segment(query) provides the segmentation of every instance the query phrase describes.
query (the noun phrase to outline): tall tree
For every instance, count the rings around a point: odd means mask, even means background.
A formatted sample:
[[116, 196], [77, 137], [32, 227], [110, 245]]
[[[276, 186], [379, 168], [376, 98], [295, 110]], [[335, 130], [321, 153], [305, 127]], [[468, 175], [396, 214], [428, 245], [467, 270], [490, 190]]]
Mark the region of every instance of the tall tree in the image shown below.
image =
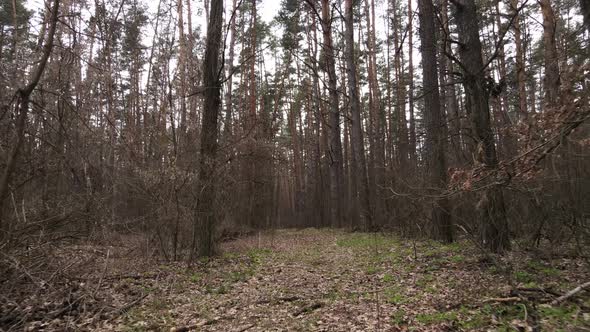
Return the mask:
[[[221, 90], [222, 82], [220, 76], [222, 72], [219, 56], [222, 37], [223, 13], [223, 0], [211, 0], [210, 12], [207, 33], [207, 37], [203, 67], [204, 78], [203, 83], [207, 88], [204, 92], [204, 104], [201, 137], [201, 156], [199, 164], [199, 196], [197, 204], [195, 231], [199, 233], [198, 254], [202, 256], [211, 256], [214, 252], [215, 211], [216, 183], [215, 179], [216, 161], [218, 146], [218, 121], [221, 105]], [[192, 250], [196, 249], [195, 243]]]
[[361, 207], [364, 225], [365, 228], [372, 229], [374, 225], [370, 200], [370, 193], [364, 144], [361, 117], [361, 106], [359, 97], [356, 62], [355, 60], [353, 0], [345, 0], [345, 42], [346, 46], [345, 50], [346, 66], [348, 81], [352, 127], [351, 133], [352, 157], [353, 169], [357, 170], [358, 174], [352, 174], [358, 178], [360, 184], [357, 196]]
[[[478, 145], [475, 158], [489, 169], [497, 168], [498, 162], [495, 145], [495, 141], [490, 119], [489, 94], [482, 54], [482, 47], [480, 39], [477, 9], [474, 0], [450, 0], [455, 6], [454, 14], [459, 38], [459, 52], [461, 60], [463, 86], [465, 90], [467, 107], [470, 108], [472, 124]], [[478, 209], [481, 214], [481, 241], [491, 251], [499, 253], [510, 249], [510, 240], [502, 189], [497, 185], [492, 183], [483, 192], [478, 205]]]
[[[435, 31], [435, 21], [434, 6], [431, 0], [420, 0], [419, 4], [423, 78], [424, 110], [424, 115], [426, 122], [426, 154], [427, 154], [431, 185], [435, 188], [446, 188], [447, 182], [447, 164], [445, 152], [445, 144], [446, 138], [443, 134], [444, 120], [442, 113], [438, 81], [437, 56], [437, 41]], [[435, 228], [434, 237], [445, 242], [453, 242], [453, 232], [449, 201], [445, 196], [434, 201], [432, 212], [432, 220]]]
[[341, 138], [339, 101], [339, 93], [337, 89], [337, 78], [332, 37], [332, 19], [330, 11], [330, 0], [321, 0], [322, 8], [322, 28], [324, 41], [323, 46], [323, 50], [325, 58], [325, 63], [328, 76], [328, 83], [330, 107], [329, 120], [329, 149], [328, 153], [330, 160], [330, 185], [331, 207], [331, 223], [334, 227], [342, 225], [342, 217], [344, 209], [343, 201], [344, 197], [344, 185], [343, 158]]

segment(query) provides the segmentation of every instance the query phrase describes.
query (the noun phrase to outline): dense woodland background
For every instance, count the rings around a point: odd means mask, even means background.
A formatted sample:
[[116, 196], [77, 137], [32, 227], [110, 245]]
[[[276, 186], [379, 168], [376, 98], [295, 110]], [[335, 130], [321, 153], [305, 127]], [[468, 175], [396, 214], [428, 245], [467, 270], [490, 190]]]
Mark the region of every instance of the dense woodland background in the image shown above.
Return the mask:
[[[258, 0], [158, 0], [155, 12], [139, 0], [48, 1], [35, 10], [24, 0], [0, 1], [0, 251], [79, 240], [108, 241], [127, 235], [140, 236], [146, 253], [174, 261], [214, 253], [216, 240], [255, 230], [294, 227], [341, 227], [357, 230], [389, 230], [407, 237], [428, 237], [448, 242], [465, 235], [492, 252], [503, 253], [513, 245], [534, 246], [544, 242], [574, 244], [581, 255], [590, 243], [590, 100], [589, 30], [582, 17], [590, 8], [586, 0], [577, 1], [397, 0], [284, 0], [271, 24], [259, 17]], [[208, 27], [197, 24], [196, 16], [205, 16]]]

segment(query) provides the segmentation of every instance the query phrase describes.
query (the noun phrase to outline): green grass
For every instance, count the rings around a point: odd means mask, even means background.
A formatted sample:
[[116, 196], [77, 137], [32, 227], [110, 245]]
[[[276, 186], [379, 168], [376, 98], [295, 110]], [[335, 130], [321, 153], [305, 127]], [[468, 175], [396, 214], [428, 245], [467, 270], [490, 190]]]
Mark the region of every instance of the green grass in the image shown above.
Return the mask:
[[403, 309], [399, 309], [390, 315], [391, 322], [395, 325], [399, 325], [406, 324], [407, 322], [405, 316], [406, 318], [406, 313]]
[[527, 268], [537, 273], [544, 274], [542, 275], [549, 276], [557, 276], [561, 273], [558, 270], [553, 267], [544, 265], [540, 262], [536, 261], [529, 261], [527, 264]]
[[402, 304], [407, 302], [407, 297], [403, 294], [399, 288], [395, 287], [392, 287], [385, 290], [384, 291], [385, 300], [389, 303], [394, 304]]
[[514, 274], [514, 278], [515, 278], [517, 282], [526, 283], [532, 282], [533, 280], [533, 276], [529, 273], [525, 271], [516, 271]]
[[446, 312], [440, 312], [428, 314], [418, 314], [415, 319], [420, 323], [426, 325], [438, 324], [439, 323], [457, 321], [457, 313], [453, 311]]
[[382, 282], [387, 283], [393, 282], [395, 279], [393, 275], [387, 273], [383, 275], [381, 279], [382, 279]]
[[189, 280], [193, 283], [199, 283], [203, 278], [203, 274], [198, 272], [194, 272], [189, 275]]
[[466, 258], [464, 256], [460, 255], [453, 255], [455, 256], [451, 256], [449, 260], [454, 263], [462, 263], [466, 261]]
[[354, 233], [352, 234], [348, 234], [337, 239], [336, 244], [341, 247], [362, 249], [367, 248], [378, 247], [378, 248], [399, 246], [399, 240], [393, 237], [381, 235], [381, 234]]

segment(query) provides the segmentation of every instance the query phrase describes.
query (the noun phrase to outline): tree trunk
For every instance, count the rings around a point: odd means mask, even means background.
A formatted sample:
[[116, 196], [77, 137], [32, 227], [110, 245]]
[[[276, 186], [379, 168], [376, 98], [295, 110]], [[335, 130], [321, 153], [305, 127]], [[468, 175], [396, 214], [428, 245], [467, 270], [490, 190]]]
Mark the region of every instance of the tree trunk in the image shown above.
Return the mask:
[[231, 38], [230, 36], [229, 53], [226, 88], [225, 101], [225, 105], [226, 109], [224, 125], [224, 136], [225, 140], [229, 140], [231, 136], [232, 132], [232, 106], [233, 108], [232, 99], [232, 79], [234, 68], [234, 59], [235, 53], [234, 46], [235, 48], [236, 30], [236, 22], [237, 0], [233, 0], [232, 11], [233, 18], [231, 16], [230, 28]]
[[343, 158], [341, 138], [340, 121], [339, 99], [337, 87], [337, 78], [332, 38], [332, 27], [329, 0], [322, 0], [322, 23], [324, 43], [323, 48], [325, 58], [328, 77], [328, 83], [330, 107], [329, 120], [329, 149], [328, 153], [330, 166], [330, 186], [331, 208], [331, 224], [333, 227], [342, 226], [342, 216], [344, 209], [343, 198], [344, 200], [344, 185]]
[[193, 251], [197, 250], [199, 256], [210, 256], [214, 254], [215, 215], [216, 177], [216, 158], [218, 146], [218, 121], [221, 105], [221, 86], [219, 53], [222, 39], [223, 11], [223, 0], [212, 0], [207, 32], [205, 55], [203, 64], [204, 86], [208, 87], [204, 93], [204, 105], [202, 121], [201, 142], [201, 156], [199, 164], [199, 181], [200, 185], [195, 228], [199, 233], [198, 250], [193, 242]]
[[556, 20], [554, 12], [552, 8], [550, 0], [539, 0], [543, 17], [543, 30], [544, 62], [545, 69], [544, 84], [545, 98], [544, 96], [545, 105], [549, 107], [554, 107], [558, 104], [559, 97], [560, 75], [558, 63], [558, 56], [555, 37], [556, 31]]
[[[425, 142], [431, 186], [442, 190], [446, 189], [447, 181], [445, 146], [446, 137], [443, 133], [444, 119], [442, 112], [438, 82], [437, 55], [437, 41], [435, 31], [435, 21], [434, 6], [431, 0], [419, 0], [420, 16], [420, 28], [422, 56], [424, 100], [424, 115], [426, 122], [426, 142]], [[453, 229], [450, 212], [450, 205], [446, 196], [435, 200], [432, 210], [432, 220], [434, 228], [434, 237], [444, 242], [453, 242]]]
[[353, 11], [352, 0], [345, 0], [345, 24], [346, 28], [345, 35], [345, 41], [346, 47], [345, 54], [347, 65], [348, 86], [350, 102], [352, 127], [351, 136], [351, 142], [353, 153], [352, 163], [354, 168], [359, 172], [352, 176], [360, 177], [358, 195], [363, 217], [363, 228], [368, 229], [373, 229], [373, 219], [371, 206], [369, 197], [370, 197], [368, 181], [367, 167], [362, 129], [361, 116], [361, 108], [357, 84], [357, 76], [354, 49], [354, 34]]
[[527, 110], [527, 98], [526, 85], [525, 64], [523, 46], [520, 19], [520, 14], [518, 11], [518, 0], [510, 0], [510, 5], [512, 13], [515, 17], [513, 24], [516, 48], [516, 71], [518, 87], [519, 104], [518, 109], [519, 114], [522, 118], [526, 118], [528, 113]]
[[[465, 90], [467, 105], [470, 109], [471, 116], [475, 137], [478, 142], [477, 159], [488, 168], [496, 168], [498, 164], [494, 137], [490, 122], [489, 93], [486, 82], [476, 7], [474, 0], [451, 0], [455, 5], [455, 18], [460, 42], [459, 53], [461, 58], [463, 71], [463, 83]], [[494, 252], [500, 253], [510, 249], [510, 242], [508, 226], [506, 218], [502, 189], [491, 183], [489, 188], [485, 190], [479, 202], [477, 207], [481, 215], [481, 239], [485, 247]]]
[[10, 182], [17, 163], [20, 152], [25, 137], [25, 129], [29, 108], [30, 96], [38, 84], [44, 72], [53, 48], [54, 40], [58, 19], [59, 4], [61, 0], [54, 0], [51, 10], [51, 15], [49, 32], [43, 50], [42, 56], [27, 85], [17, 90], [17, 97], [18, 102], [15, 129], [15, 141], [6, 161], [6, 165], [0, 178], [0, 237], [4, 236], [3, 228], [5, 227], [3, 214], [4, 206], [4, 202], [8, 192]]

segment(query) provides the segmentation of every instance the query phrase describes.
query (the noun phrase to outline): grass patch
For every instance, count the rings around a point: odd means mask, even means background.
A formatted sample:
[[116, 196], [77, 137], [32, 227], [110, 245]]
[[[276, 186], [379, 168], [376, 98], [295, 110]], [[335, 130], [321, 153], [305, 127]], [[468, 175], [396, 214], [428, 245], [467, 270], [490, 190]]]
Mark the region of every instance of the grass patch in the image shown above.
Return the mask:
[[416, 281], [416, 285], [422, 288], [425, 287], [434, 280], [434, 276], [429, 274], [425, 274], [424, 276], [417, 280]]
[[544, 274], [542, 275], [549, 276], [557, 276], [561, 273], [558, 270], [550, 266], [547, 266], [537, 261], [529, 261], [527, 264], [527, 268], [537, 273]]
[[395, 325], [400, 325], [407, 324], [406, 313], [403, 309], [399, 309], [390, 315], [391, 322]]
[[369, 275], [373, 275], [377, 274], [380, 270], [381, 269], [375, 266], [371, 265], [366, 268], [366, 274]]
[[401, 292], [399, 288], [395, 287], [387, 288], [384, 292], [385, 299], [388, 303], [395, 304], [402, 304], [407, 302], [407, 298]]
[[449, 260], [454, 263], [462, 263], [466, 261], [466, 258], [464, 256], [460, 255], [453, 255], [455, 256], [451, 256]]
[[395, 280], [393, 275], [387, 273], [383, 275], [381, 279], [382, 281], [382, 282], [386, 283], [393, 282]]
[[437, 323], [449, 322], [458, 321], [457, 314], [458, 313], [451, 311], [447, 312], [440, 312], [428, 314], [418, 314], [415, 319], [420, 323], [426, 325], [439, 324]]
[[514, 278], [515, 278], [517, 282], [525, 283], [529, 283], [533, 281], [533, 276], [527, 272], [525, 271], [516, 271], [514, 274]]
[[398, 246], [400, 242], [396, 238], [379, 234], [358, 233], [354, 233], [343, 236], [337, 239], [336, 244], [341, 247], [350, 248], [369, 248], [377, 246], [378, 247], [389, 247]]
[[545, 326], [550, 325], [553, 327], [564, 327], [568, 325], [579, 326], [590, 326], [590, 320], [585, 320], [584, 316], [580, 312], [579, 307], [575, 305], [565, 306], [557, 306], [542, 305], [538, 309], [541, 321], [543, 321]]
[[194, 272], [189, 275], [189, 281], [193, 283], [199, 283], [203, 278], [203, 274], [198, 272]]

